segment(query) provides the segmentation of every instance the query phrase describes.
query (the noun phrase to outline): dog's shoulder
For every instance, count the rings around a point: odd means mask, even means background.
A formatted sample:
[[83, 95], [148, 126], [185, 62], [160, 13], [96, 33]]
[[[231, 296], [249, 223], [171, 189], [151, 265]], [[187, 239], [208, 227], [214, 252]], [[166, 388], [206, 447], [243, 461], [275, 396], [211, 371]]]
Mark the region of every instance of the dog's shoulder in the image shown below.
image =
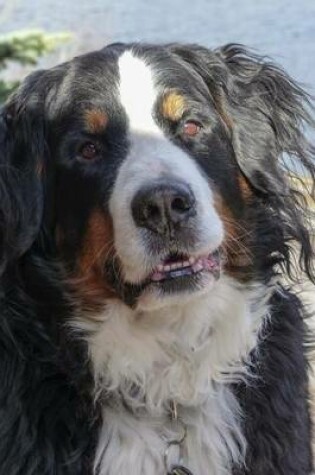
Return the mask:
[[[276, 467], [279, 472], [287, 475], [300, 474], [309, 474], [311, 470], [311, 426], [308, 408], [308, 399], [307, 352], [312, 339], [308, 331], [305, 320], [307, 313], [300, 298], [291, 291], [282, 288], [273, 294], [270, 301], [270, 313], [261, 331], [259, 342], [251, 356], [251, 370], [253, 374], [251, 381], [246, 384], [241, 383], [237, 386], [236, 391], [245, 415], [244, 430], [249, 443], [247, 455], [247, 465], [249, 472], [261, 475], [274, 471]], [[267, 465], [272, 462], [272, 466]]]

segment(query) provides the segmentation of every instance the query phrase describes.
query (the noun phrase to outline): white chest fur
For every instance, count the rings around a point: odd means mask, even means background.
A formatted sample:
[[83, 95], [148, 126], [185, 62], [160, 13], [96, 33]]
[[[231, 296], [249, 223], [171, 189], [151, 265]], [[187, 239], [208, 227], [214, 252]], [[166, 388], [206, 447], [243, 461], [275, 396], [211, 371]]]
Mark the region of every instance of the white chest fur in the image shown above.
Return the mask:
[[[102, 475], [166, 475], [164, 456], [168, 441], [179, 436], [170, 422], [169, 413], [170, 401], [177, 402], [179, 409], [179, 416], [188, 431], [182, 447], [183, 463], [196, 475], [231, 475], [231, 464], [241, 460], [247, 447], [240, 428], [241, 416], [240, 409], [228, 383], [244, 376], [244, 359], [255, 345], [260, 324], [267, 314], [266, 291], [261, 286], [246, 291], [232, 279], [223, 276], [209, 294], [185, 303], [153, 311], [147, 314], [132, 310], [117, 301], [108, 304], [96, 323], [79, 320], [77, 324], [85, 333], [94, 370], [96, 395], [105, 394], [110, 395], [110, 403], [103, 406], [103, 426], [100, 432], [95, 462], [95, 473]], [[172, 456], [175, 463], [178, 455], [173, 451]]]
[[95, 464], [95, 472], [104, 475], [113, 475], [118, 473], [122, 475], [166, 475], [168, 468], [182, 461], [183, 465], [190, 469], [194, 475], [231, 475], [230, 469], [232, 461], [240, 461], [245, 451], [245, 441], [239, 428], [240, 418], [240, 413], [238, 405], [231, 392], [223, 385], [218, 385], [206, 401], [198, 407], [187, 407], [178, 415], [188, 431], [179, 451], [178, 446], [173, 446], [167, 452], [168, 442], [181, 437], [183, 425], [174, 425], [167, 416], [153, 417], [148, 415], [139, 418], [121, 409], [110, 408], [104, 409], [103, 418], [103, 427], [99, 438], [99, 442]]

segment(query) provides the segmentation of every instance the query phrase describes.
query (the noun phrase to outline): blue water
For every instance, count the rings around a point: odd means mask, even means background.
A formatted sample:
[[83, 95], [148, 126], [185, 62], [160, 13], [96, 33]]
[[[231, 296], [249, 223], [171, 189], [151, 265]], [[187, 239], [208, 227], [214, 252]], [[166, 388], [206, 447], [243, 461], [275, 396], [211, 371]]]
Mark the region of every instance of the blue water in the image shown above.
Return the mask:
[[177, 41], [196, 42], [209, 46], [216, 46], [229, 42], [239, 42], [252, 46], [262, 53], [271, 56], [280, 63], [297, 79], [308, 85], [309, 89], [315, 91], [315, 0], [157, 0], [153, 1], [147, 0], [92, 0], [88, 1], [70, 0], [0, 0], [0, 31], [4, 33], [14, 29], [42, 28], [51, 31], [70, 31], [76, 35], [71, 49], [76, 53], [99, 47], [113, 41], [127, 41], [140, 40], [158, 42]]

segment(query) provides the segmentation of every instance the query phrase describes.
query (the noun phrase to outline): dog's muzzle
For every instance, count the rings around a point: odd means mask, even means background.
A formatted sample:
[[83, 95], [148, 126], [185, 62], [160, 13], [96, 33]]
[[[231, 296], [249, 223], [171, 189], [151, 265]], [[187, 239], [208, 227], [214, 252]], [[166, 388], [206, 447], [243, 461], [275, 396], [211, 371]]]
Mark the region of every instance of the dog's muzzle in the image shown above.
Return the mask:
[[211, 191], [206, 180], [201, 175], [199, 181], [193, 178], [191, 182], [168, 174], [141, 184], [131, 195], [128, 185], [133, 182], [126, 179], [126, 193], [130, 201], [126, 197], [123, 206], [117, 196], [117, 208], [111, 207], [115, 222], [116, 216], [116, 240], [120, 260], [117, 265], [110, 263], [107, 268], [111, 275], [113, 284], [122, 288], [124, 295], [124, 301], [133, 302], [146, 290], [146, 295], [158, 295], [159, 299], [168, 294], [190, 293], [211, 287], [220, 276], [221, 264], [219, 248], [222, 241], [222, 229], [220, 220], [213, 206]]

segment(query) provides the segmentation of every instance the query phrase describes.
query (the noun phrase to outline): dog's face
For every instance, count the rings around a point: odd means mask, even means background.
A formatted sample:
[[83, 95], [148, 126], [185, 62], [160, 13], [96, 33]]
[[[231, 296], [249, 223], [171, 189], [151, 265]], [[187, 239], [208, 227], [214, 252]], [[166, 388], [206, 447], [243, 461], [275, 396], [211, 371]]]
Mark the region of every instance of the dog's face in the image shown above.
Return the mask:
[[[34, 180], [42, 184], [43, 201], [42, 222], [54, 238], [58, 256], [63, 262], [74, 286], [91, 305], [99, 305], [107, 299], [117, 298], [130, 305], [148, 309], [186, 301], [206, 292], [213, 292], [221, 273], [229, 273], [240, 280], [252, 275], [254, 267], [259, 268], [259, 259], [253, 250], [257, 237], [257, 220], [269, 222], [268, 213], [259, 218], [254, 214], [268, 192], [282, 194], [285, 184], [275, 157], [283, 151], [279, 149], [280, 140], [272, 122], [279, 113], [276, 109], [266, 119], [267, 104], [256, 98], [252, 74], [251, 83], [241, 74], [248, 65], [227, 64], [228, 50], [224, 59], [221, 52], [213, 53], [193, 47], [164, 46], [113, 45], [97, 53], [88, 54], [51, 71], [39, 73], [28, 89], [27, 100], [34, 107], [31, 134], [38, 133], [37, 117], [41, 115], [45, 144], [33, 159], [36, 172]], [[13, 155], [16, 161], [22, 155], [19, 143]], [[23, 113], [31, 115], [29, 104]], [[232, 84], [235, 98], [228, 89]], [[270, 253], [276, 251], [271, 244]], [[287, 84], [279, 72], [279, 78]]]
[[105, 290], [129, 303], [148, 308], [154, 307], [210, 290], [219, 277], [227, 231], [224, 222], [232, 219], [236, 210], [242, 207], [241, 175], [234, 156], [226, 125], [215, 108], [214, 102], [204, 81], [188, 66], [176, 56], [162, 50], [134, 50], [126, 48], [113, 58], [108, 58], [108, 53], [76, 62], [72, 65], [75, 87], [70, 83], [66, 96], [70, 96], [70, 109], [64, 104], [61, 114], [57, 106], [57, 120], [60, 133], [52, 133], [56, 148], [54, 154], [58, 170], [56, 223], [62, 255], [81, 277], [91, 276], [85, 283]]
[[226, 237], [225, 219], [233, 219], [234, 214], [242, 205], [241, 174], [237, 165], [226, 127], [203, 80], [177, 56], [158, 49], [150, 51], [125, 48], [112, 58], [106, 52], [102, 55], [77, 61], [73, 66], [75, 87], [70, 84], [67, 94], [72, 95], [69, 109], [65, 104], [61, 113], [57, 107], [59, 133], [53, 132], [53, 141], [57, 140], [54, 158], [57, 164], [57, 202], [56, 221], [62, 255], [80, 277], [93, 276], [93, 285], [100, 289], [105, 288], [129, 303], [149, 308], [210, 291], [219, 277], [223, 256], [223, 245]]

